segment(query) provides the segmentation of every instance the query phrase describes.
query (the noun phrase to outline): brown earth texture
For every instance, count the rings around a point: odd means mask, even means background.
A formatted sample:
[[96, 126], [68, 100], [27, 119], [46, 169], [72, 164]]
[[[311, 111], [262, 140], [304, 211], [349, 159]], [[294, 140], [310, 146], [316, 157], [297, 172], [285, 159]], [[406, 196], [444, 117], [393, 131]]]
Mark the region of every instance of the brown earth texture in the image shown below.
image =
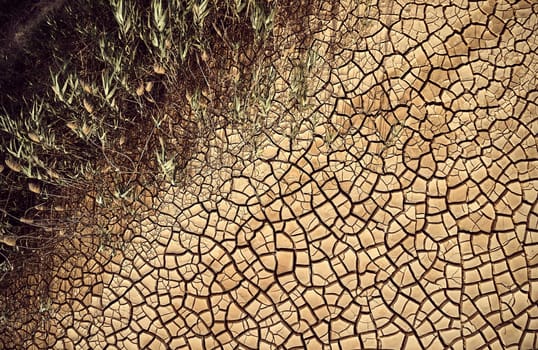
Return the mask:
[[[280, 23], [273, 29], [274, 50], [261, 73], [273, 81], [265, 118], [220, 128], [197, 147], [185, 168], [187, 182], [154, 186], [141, 184], [140, 196], [128, 206], [133, 215], [120, 217], [89, 194], [85, 202], [86, 215], [122, 239], [115, 249], [95, 249], [91, 226], [83, 215], [77, 226], [77, 238], [65, 243], [61, 261], [55, 260], [49, 277], [27, 275], [2, 298], [21, 299], [21, 307], [0, 320], [0, 348], [45, 349], [538, 349], [538, 53], [538, 3], [534, 1], [344, 0], [338, 3], [327, 1], [311, 9], [302, 26]], [[40, 306], [37, 315], [26, 312], [23, 303]], [[46, 294], [38, 292], [45, 282]]]

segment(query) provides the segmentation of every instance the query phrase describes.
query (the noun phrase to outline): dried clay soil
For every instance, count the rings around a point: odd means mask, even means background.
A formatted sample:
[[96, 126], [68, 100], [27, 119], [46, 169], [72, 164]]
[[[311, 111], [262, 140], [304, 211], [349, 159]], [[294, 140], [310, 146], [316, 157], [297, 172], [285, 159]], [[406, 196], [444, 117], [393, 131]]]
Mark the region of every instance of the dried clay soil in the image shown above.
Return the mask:
[[[238, 127], [224, 127], [202, 145], [187, 166], [189, 180], [185, 185], [148, 188], [136, 208], [136, 219], [123, 221], [108, 217], [127, 242], [110, 254], [85, 254], [81, 243], [73, 242], [72, 253], [54, 271], [39, 321], [21, 313], [17, 324], [3, 325], [0, 348], [115, 349], [453, 349], [538, 349], [538, 91], [538, 3], [531, 1], [388, 1], [356, 2], [349, 0], [315, 9], [308, 19], [311, 38], [305, 41], [290, 25], [275, 27], [276, 53], [271, 62], [276, 75], [270, 118], [276, 120], [252, 135]], [[296, 83], [293, 62], [305, 52], [315, 52], [319, 57], [306, 78], [307, 97], [303, 107], [288, 107]], [[38, 283], [37, 277], [24, 283]]]

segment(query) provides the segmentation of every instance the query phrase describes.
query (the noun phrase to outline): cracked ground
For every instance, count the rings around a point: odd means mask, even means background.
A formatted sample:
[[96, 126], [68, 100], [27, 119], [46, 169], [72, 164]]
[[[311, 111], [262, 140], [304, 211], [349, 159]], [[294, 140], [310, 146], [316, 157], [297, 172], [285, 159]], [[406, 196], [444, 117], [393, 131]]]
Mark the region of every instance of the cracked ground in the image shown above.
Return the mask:
[[[301, 28], [283, 23], [274, 28], [274, 52], [265, 62], [262, 74], [270, 76], [273, 91], [264, 121], [253, 120], [220, 128], [199, 146], [184, 169], [188, 180], [179, 185], [142, 186], [140, 198], [132, 205], [133, 219], [102, 213], [102, 220], [125, 242], [112, 252], [96, 252], [89, 248], [95, 243], [83, 235], [64, 249], [71, 252], [54, 270], [46, 300], [41, 300], [43, 316], [39, 322], [23, 315], [0, 338], [0, 348], [118, 349], [538, 349], [538, 89], [538, 4], [532, 1], [349, 1], [336, 5], [325, 2], [312, 9]], [[99, 210], [90, 194], [86, 202], [90, 210]], [[29, 286], [41, 283], [37, 275], [23, 282]], [[90, 230], [82, 219], [78, 228], [83, 233]]]

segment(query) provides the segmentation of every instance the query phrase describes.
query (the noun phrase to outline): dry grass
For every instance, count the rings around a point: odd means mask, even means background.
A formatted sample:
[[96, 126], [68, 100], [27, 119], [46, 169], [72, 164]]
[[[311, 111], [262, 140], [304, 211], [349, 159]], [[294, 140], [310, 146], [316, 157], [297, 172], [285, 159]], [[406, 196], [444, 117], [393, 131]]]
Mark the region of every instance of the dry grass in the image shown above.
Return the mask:
[[[97, 192], [95, 204], [105, 205], [129, 198], [137, 183], [159, 182], [180, 183], [182, 171], [198, 139], [227, 123], [239, 125], [253, 133], [258, 133], [272, 101], [271, 80], [275, 73], [267, 70], [262, 59], [252, 59], [269, 44], [278, 8], [276, 2], [257, 0], [187, 0], [153, 1], [114, 0], [106, 1], [74, 0], [52, 13], [28, 41], [27, 59], [37, 63], [33, 75], [26, 75], [20, 91], [4, 91], [0, 113], [0, 228], [2, 232], [0, 269], [16, 269], [17, 261], [23, 261], [39, 247], [47, 247], [66, 236], [57, 233], [76, 219], [74, 209], [58, 211], [53, 208], [65, 208], [65, 202], [81, 201], [90, 192]], [[107, 178], [107, 187], [100, 184]], [[223, 79], [222, 72], [230, 72]]]

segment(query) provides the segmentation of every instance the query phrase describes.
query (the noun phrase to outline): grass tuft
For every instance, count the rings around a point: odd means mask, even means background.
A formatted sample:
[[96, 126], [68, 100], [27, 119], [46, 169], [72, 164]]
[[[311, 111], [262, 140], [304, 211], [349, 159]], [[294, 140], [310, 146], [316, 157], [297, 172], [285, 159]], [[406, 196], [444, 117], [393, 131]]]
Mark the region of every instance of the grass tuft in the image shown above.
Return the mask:
[[[110, 232], [104, 218], [121, 217], [126, 222], [138, 215], [143, 188], [157, 188], [164, 183], [180, 186], [189, 181], [184, 167], [200, 143], [224, 127], [236, 128], [257, 155], [263, 130], [278, 124], [279, 107], [287, 111], [308, 110], [309, 77], [321, 58], [314, 52], [308, 52], [301, 63], [294, 58], [291, 79], [273, 67], [275, 26], [287, 24], [286, 11], [292, 11], [299, 22], [305, 17], [289, 4], [267, 0], [72, 0], [49, 15], [29, 39], [31, 43], [23, 50], [24, 82], [8, 85], [0, 84], [0, 261], [0, 285], [21, 274], [25, 267], [46, 268], [41, 262], [57, 245], [80, 234], [82, 227], [92, 229], [100, 242], [95, 252], [115, 252], [125, 245], [120, 234]], [[275, 105], [278, 80], [292, 81], [290, 101]], [[0, 83], [15, 78], [14, 74], [0, 79]], [[0, 64], [9, 64], [0, 57]]]

